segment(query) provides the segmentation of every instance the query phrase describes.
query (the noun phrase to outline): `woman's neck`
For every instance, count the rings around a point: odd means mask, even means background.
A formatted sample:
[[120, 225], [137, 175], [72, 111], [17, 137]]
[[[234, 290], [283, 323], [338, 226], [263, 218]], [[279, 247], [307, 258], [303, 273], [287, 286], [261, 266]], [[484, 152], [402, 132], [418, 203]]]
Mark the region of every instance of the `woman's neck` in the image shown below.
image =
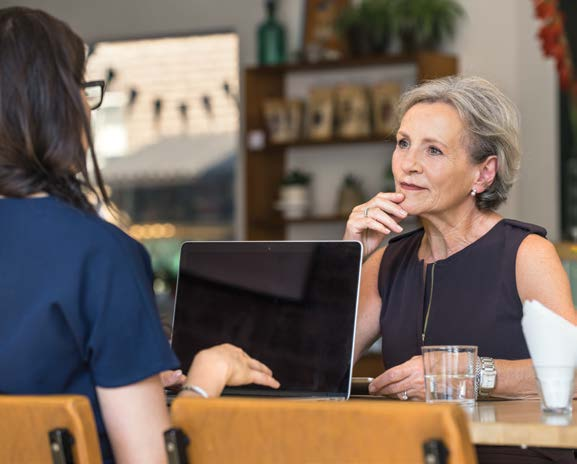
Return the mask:
[[475, 206], [465, 211], [461, 211], [457, 214], [448, 214], [441, 216], [433, 215], [421, 217], [425, 233], [419, 251], [419, 258], [426, 263], [430, 263], [445, 259], [460, 251], [477, 240], [484, 235], [503, 218], [493, 211], [481, 211]]

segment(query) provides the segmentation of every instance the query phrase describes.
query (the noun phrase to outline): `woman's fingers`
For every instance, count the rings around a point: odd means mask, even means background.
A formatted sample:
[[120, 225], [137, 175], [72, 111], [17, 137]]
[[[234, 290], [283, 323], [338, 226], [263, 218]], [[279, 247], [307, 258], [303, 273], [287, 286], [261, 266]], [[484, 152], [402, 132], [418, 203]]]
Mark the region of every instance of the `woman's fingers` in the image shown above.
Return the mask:
[[244, 385], [253, 383], [266, 386], [273, 388], [279, 388], [280, 384], [273, 376], [270, 368], [263, 363], [251, 357], [243, 350], [232, 345], [227, 344], [218, 346], [227, 359], [229, 366], [229, 375], [225, 384], [232, 386]]
[[397, 384], [408, 378], [410, 374], [403, 369], [402, 365], [387, 370], [371, 382], [369, 386], [369, 392], [372, 394], [378, 394], [383, 391], [383, 394], [393, 394], [399, 391], [393, 387]]
[[[379, 194], [369, 201], [369, 207], [375, 207], [395, 216], [401, 220], [407, 217], [408, 213], [398, 204], [390, 199], [387, 194]], [[400, 194], [403, 198], [404, 200], [404, 195]]]
[[280, 384], [275, 378], [260, 371], [252, 370], [249, 383], [260, 384], [258, 385], [268, 386], [277, 390], [280, 386]]
[[379, 208], [370, 208], [367, 213], [368, 213], [367, 219], [369, 218], [381, 224], [390, 231], [393, 231], [399, 233], [403, 231], [403, 229], [392, 217], [385, 213]]
[[264, 373], [270, 376], [272, 376], [272, 370], [267, 366], [259, 361], [253, 358], [249, 357], [249, 359], [248, 364], [251, 369]]
[[161, 382], [164, 388], [173, 387], [178, 387], [182, 385], [186, 382], [186, 377], [180, 369], [173, 371], [164, 371], [160, 373]]
[[391, 233], [391, 229], [382, 223], [375, 219], [371, 218], [366, 218], [365, 223], [365, 229], [368, 229], [373, 230], [382, 234], [387, 235]]
[[369, 386], [369, 392], [373, 395], [391, 395], [399, 397], [403, 400], [406, 392], [409, 398], [424, 398], [424, 377], [421, 356], [415, 356], [408, 361], [402, 364], [389, 369], [375, 379]]

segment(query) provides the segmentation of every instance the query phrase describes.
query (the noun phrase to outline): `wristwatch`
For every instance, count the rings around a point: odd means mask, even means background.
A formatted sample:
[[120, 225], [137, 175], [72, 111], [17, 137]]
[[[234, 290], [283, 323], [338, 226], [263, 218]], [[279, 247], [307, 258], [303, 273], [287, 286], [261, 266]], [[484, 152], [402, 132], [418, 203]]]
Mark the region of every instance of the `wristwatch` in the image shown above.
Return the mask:
[[489, 396], [495, 387], [497, 374], [493, 358], [487, 357], [478, 357], [477, 362], [477, 376], [476, 380], [478, 396], [483, 397]]

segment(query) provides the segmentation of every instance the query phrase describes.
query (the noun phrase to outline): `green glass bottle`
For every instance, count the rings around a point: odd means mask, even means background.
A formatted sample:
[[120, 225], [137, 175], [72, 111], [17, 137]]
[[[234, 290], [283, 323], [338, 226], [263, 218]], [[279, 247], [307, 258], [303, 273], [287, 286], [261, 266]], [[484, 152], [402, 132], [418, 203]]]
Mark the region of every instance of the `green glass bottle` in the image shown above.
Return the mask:
[[260, 65], [272, 65], [284, 63], [286, 58], [285, 43], [285, 32], [283, 26], [275, 19], [276, 9], [276, 0], [266, 0], [267, 17], [265, 21], [261, 23], [258, 29], [258, 53]]

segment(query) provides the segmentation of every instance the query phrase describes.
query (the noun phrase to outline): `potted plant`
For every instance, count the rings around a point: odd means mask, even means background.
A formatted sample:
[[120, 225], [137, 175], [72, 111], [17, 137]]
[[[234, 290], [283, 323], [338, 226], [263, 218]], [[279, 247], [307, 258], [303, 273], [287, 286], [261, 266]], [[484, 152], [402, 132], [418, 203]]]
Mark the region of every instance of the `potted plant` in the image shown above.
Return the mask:
[[419, 49], [432, 50], [437, 49], [443, 41], [454, 37], [458, 20], [462, 18], [465, 14], [461, 5], [455, 0], [396, 0], [392, 9], [398, 34], [404, 51], [408, 53], [412, 53]]
[[382, 53], [386, 52], [389, 45], [393, 30], [392, 19], [392, 0], [364, 0], [360, 4], [345, 8], [337, 20], [336, 25], [336, 29], [345, 39], [348, 45], [349, 53], [353, 56], [359, 56]]
[[293, 169], [286, 174], [282, 179], [279, 194], [279, 201], [277, 206], [282, 212], [284, 217], [288, 219], [299, 219], [304, 217], [309, 213], [310, 207], [310, 189], [311, 175], [299, 169]]

